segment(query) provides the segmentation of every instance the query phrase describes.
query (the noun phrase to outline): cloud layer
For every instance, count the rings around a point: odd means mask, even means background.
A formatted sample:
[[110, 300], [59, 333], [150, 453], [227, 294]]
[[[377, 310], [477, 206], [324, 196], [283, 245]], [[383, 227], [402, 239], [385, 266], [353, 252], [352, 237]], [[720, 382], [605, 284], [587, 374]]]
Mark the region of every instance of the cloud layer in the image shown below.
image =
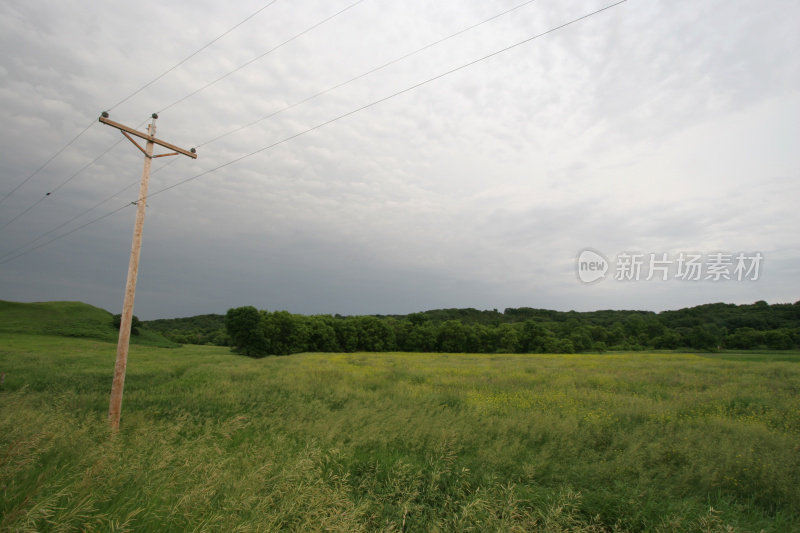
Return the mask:
[[[404, 313], [440, 307], [591, 309], [613, 308], [666, 309], [709, 302], [796, 301], [800, 252], [796, 201], [800, 196], [800, 66], [797, 61], [799, 6], [783, 1], [628, 2], [282, 143], [292, 136], [603, 7], [604, 3], [537, 1], [298, 106], [306, 99], [523, 2], [440, 2], [364, 0], [306, 34], [281, 44], [354, 2], [278, 1], [131, 98], [123, 99], [267, 3], [252, 1], [226, 7], [214, 2], [95, 5], [89, 15], [75, 2], [4, 3], [0, 8], [0, 150], [0, 195], [6, 195], [107, 108], [115, 120], [140, 128], [152, 111], [159, 111], [158, 136], [183, 147], [198, 146], [199, 160], [157, 159], [151, 183], [136, 311], [141, 318], [193, 315], [245, 305], [303, 313]], [[97, 123], [0, 205], [1, 226], [41, 199], [38, 205], [0, 230], [0, 256], [22, 252], [136, 199], [142, 155], [113, 129]], [[0, 266], [0, 298], [15, 300], [81, 300], [113, 310], [121, 307], [134, 210], [129, 208]], [[621, 252], [763, 252], [764, 274], [757, 282], [601, 282], [587, 287], [575, 277], [576, 255], [587, 246], [612, 256]], [[41, 240], [33, 240], [108, 198], [112, 199]], [[208, 85], [249, 61], [247, 67]], [[199, 175], [174, 189], [158, 191]]]

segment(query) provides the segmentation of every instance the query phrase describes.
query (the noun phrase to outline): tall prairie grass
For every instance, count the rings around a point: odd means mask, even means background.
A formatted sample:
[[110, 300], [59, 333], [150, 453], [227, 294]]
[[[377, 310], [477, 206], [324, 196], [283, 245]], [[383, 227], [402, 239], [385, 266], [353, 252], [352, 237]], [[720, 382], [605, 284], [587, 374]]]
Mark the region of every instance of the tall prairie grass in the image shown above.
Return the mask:
[[791, 361], [771, 361], [768, 355], [733, 361], [687, 354], [523, 355], [407, 354], [305, 354], [256, 360], [233, 355], [218, 347], [159, 348], [135, 346], [131, 349], [120, 433], [111, 436], [105, 419], [114, 355], [113, 343], [11, 334], [0, 347], [0, 371], [7, 375], [0, 393], [0, 531], [562, 531], [585, 532], [640, 531], [797, 531], [800, 525], [800, 365]]

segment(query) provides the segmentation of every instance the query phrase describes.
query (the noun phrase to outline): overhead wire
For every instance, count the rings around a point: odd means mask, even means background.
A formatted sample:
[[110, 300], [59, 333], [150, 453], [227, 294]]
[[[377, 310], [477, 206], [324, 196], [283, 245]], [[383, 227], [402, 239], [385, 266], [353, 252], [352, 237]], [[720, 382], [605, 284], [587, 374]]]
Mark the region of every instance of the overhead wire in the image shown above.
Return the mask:
[[87, 222], [38, 245], [18, 253], [9, 253], [0, 260], [0, 264], [3, 264], [23, 256], [51, 243], [59, 240], [88, 226], [111, 216], [130, 206], [132, 204], [128, 203], [114, 210]]
[[250, 65], [291, 42], [315, 29], [356, 6], [365, 0], [358, 0], [343, 9], [329, 16], [317, 23], [293, 36], [270, 49], [251, 59], [241, 65], [192, 92], [180, 98], [167, 106], [157, 113], [161, 113], [181, 103], [195, 95], [205, 90], [226, 78]]
[[[88, 163], [76, 171], [65, 180], [42, 196], [32, 204], [14, 217], [0, 226], [0, 230], [2, 230], [32, 210], [42, 202], [63, 187], [73, 179], [79, 175], [84, 171], [91, 166], [117, 146], [125, 139], [120, 137], [120, 139]], [[138, 125], [136, 129], [140, 129], [143, 124], [147, 121], [147, 119]]]
[[[198, 89], [182, 97], [157, 113], [162, 113], [180, 103], [210, 87], [216, 83], [241, 70], [249, 65], [335, 18], [363, 2], [365, 0], [358, 0], [287, 39], [278, 45], [268, 50], [220, 77]], [[141, 87], [113, 106], [109, 110], [117, 107], [183, 64], [187, 61], [267, 8], [278, 0], [272, 0], [223, 33], [218, 36]], [[119, 141], [89, 163], [80, 169], [57, 187], [44, 195], [14, 217], [0, 226], [0, 231], [32, 210], [47, 198], [98, 160], [120, 142]], [[41, 167], [37, 172], [58, 155], [57, 154]], [[15, 190], [24, 184], [24, 182], [13, 189]], [[72, 143], [81, 135], [79, 135], [68, 144]], [[33, 175], [25, 179], [26, 183]], [[84, 132], [95, 122], [94, 120]], [[64, 150], [66, 145], [60, 152]]]
[[[13, 255], [16, 256], [18, 253], [55, 232], [61, 229], [94, 210], [117, 197], [127, 190], [139, 184], [141, 180], [137, 179], [104, 199], [96, 203], [91, 207], [75, 215], [71, 218], [33, 239], [17, 247], [4, 255], [0, 256], [0, 265], [8, 258]], [[154, 175], [168, 167], [178, 160], [174, 159], [166, 164], [153, 170], [151, 175]], [[26, 253], [40, 247], [36, 246], [25, 252]], [[122, 207], [136, 203], [131, 202]], [[73, 232], [69, 231], [65, 236]]]
[[222, 164], [177, 182], [147, 195], [147, 198], [140, 198], [135, 202], [129, 202], [110, 212], [36, 246], [12, 256], [8, 254], [0, 259], [0, 264], [4, 263], [25, 255], [35, 250], [69, 235], [89, 225], [104, 219], [140, 201], [150, 199], [158, 195], [237, 163], [335, 122], [375, 106], [459, 71], [565, 28], [609, 10], [626, 2], [628, 0], [619, 0], [603, 7], [507, 46], [412, 85], [313, 126]]
[[179, 67], [210, 46], [242, 25], [278, 1], [279, 0], [272, 0], [263, 6], [243, 19], [239, 22], [221, 34], [174, 65], [157, 76], [129, 95], [124, 98], [120, 101], [107, 109], [108, 112], [129, 100], [131, 98]]
[[608, 10], [628, 1], [626, 0], [618, 0], [618, 1], [540, 33], [456, 67], [384, 97], [378, 99], [294, 134], [213, 168], [175, 183], [148, 195], [150, 198], [189, 182], [268, 150], [326, 126], [337, 121], [355, 114], [452, 74], [542, 37]]
[[64, 181], [41, 197], [35, 202], [27, 208], [5, 223], [0, 228], [1, 230], [20, 218], [33, 209], [43, 201], [59, 190], [73, 179], [95, 163], [115, 147], [121, 143], [124, 139], [120, 139], [106, 150], [72, 174]]
[[306, 103], [326, 94], [388, 67], [444, 42], [532, 3], [537, 0], [528, 0], [504, 11], [477, 23], [473, 24], [428, 44], [380, 65], [354, 77], [318, 92], [314, 94], [251, 122], [222, 134], [202, 143], [197, 145], [198, 148], [212, 143], [233, 134], [253, 126], [263, 121]]
[[[247, 16], [230, 28], [184, 58], [112, 106], [105, 108], [110, 111], [129, 100], [212, 45], [278, 1], [272, 0]], [[38, 174], [48, 165], [90, 129], [98, 121], [94, 120], [87, 126], [20, 183], [0, 198], [0, 205], [13, 194]], [[82, 172], [111, 149], [109, 149], [95, 159], [88, 165], [83, 167], [55, 189], [46, 194], [13, 218], [0, 226], [0, 231], [33, 209], [46, 198], [50, 196], [68, 182]]]
[[92, 122], [76, 135], [61, 148], [21, 182], [1, 198], [0, 199], [0, 205], [8, 198], [40, 172], [51, 162], [73, 144], [94, 125], [96, 121], [92, 119]]
[[[323, 90], [263, 117], [197, 145], [197, 148], [208, 145], [232, 134], [245, 129], [265, 120], [310, 101], [330, 92], [381, 70], [464, 33], [510, 13], [537, 0], [527, 0], [477, 23], [472, 24], [446, 36], [382, 64], [354, 77]], [[91, 211], [116, 196], [114, 195], [106, 200], [71, 219], [64, 224], [50, 231], [31, 242], [35, 242], [76, 219]], [[36, 204], [7, 223], [6, 226], [23, 215], [44, 199], [44, 196]], [[91, 163], [81, 169], [67, 180], [67, 182], [99, 159], [99, 156]], [[101, 157], [110, 150], [110, 148], [100, 156]], [[66, 184], [64, 181], [58, 188]], [[118, 145], [121, 140], [111, 147]], [[31, 244], [30, 242], [24, 246]]]

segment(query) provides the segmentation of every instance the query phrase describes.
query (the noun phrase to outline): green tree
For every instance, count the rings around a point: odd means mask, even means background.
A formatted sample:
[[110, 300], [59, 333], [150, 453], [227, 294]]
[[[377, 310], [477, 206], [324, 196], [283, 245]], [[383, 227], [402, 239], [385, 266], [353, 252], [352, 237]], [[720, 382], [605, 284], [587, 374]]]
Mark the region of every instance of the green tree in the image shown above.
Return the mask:
[[553, 333], [546, 327], [538, 322], [531, 320], [526, 320], [523, 324], [520, 336], [521, 350], [525, 353], [543, 353], [546, 351], [544, 346], [548, 339], [555, 337]]
[[390, 351], [396, 349], [396, 345], [394, 332], [388, 324], [379, 318], [372, 316], [361, 316], [356, 319], [356, 323], [358, 343], [358, 350], [378, 352], [383, 351]]
[[248, 356], [258, 357], [263, 356], [268, 354], [267, 346], [263, 331], [261, 327], [262, 315], [255, 307], [249, 306], [229, 309], [226, 315], [225, 322], [226, 331], [231, 342], [231, 345], [235, 351]]
[[437, 341], [438, 351], [452, 353], [467, 352], [467, 334], [465, 326], [459, 320], [447, 320], [439, 325], [437, 333]]
[[786, 350], [791, 349], [795, 346], [789, 330], [784, 329], [768, 330], [764, 334], [766, 344], [770, 349], [779, 350]]
[[[132, 316], [130, 333], [133, 335], [139, 335], [140, 331], [139, 329], [142, 325], [141, 321], [134, 315]], [[115, 314], [113, 318], [112, 324], [115, 329], [119, 330], [121, 326], [121, 314]]]
[[264, 313], [261, 326], [266, 343], [268, 353], [276, 355], [286, 355], [299, 352], [306, 351], [308, 335], [308, 330], [305, 323], [305, 317], [293, 315], [286, 311], [276, 311], [272, 313]]
[[334, 352], [341, 351], [337, 342], [336, 332], [333, 323], [334, 319], [329, 316], [312, 316], [308, 322], [308, 336], [307, 351], [330, 352]]
[[690, 331], [688, 340], [693, 348], [704, 350], [715, 351], [720, 346], [722, 337], [718, 328], [707, 324], [694, 326]]
[[662, 334], [652, 339], [652, 344], [654, 348], [661, 349], [675, 349], [681, 346], [681, 338], [680, 334], [673, 330], [665, 328]]
[[425, 323], [430, 322], [430, 318], [426, 314], [422, 313], [412, 313], [408, 315], [407, 314], [406, 318], [414, 327], [419, 326]]
[[497, 351], [497, 341], [496, 326], [490, 326], [482, 324], [474, 324], [469, 328], [467, 336], [468, 351], [475, 353], [493, 353]]
[[395, 340], [396, 349], [402, 351], [414, 351], [409, 349], [408, 348], [408, 344], [409, 336], [413, 328], [412, 323], [407, 319], [402, 319], [389, 318], [385, 322], [393, 332]]
[[437, 327], [430, 321], [426, 321], [414, 326], [408, 333], [406, 340], [405, 349], [410, 351], [423, 352], [432, 352], [437, 350]]
[[615, 347], [619, 347], [625, 343], [626, 339], [625, 328], [620, 321], [618, 321], [613, 323], [611, 327], [607, 331], [607, 343], [613, 350]]
[[593, 344], [591, 330], [588, 326], [580, 326], [570, 333], [569, 339], [572, 343], [575, 351], [580, 352], [592, 350]]
[[760, 345], [765, 344], [764, 337], [764, 333], [756, 330], [750, 327], [741, 327], [725, 337], [725, 347], [731, 349], [753, 349]]
[[333, 325], [336, 335], [338, 347], [345, 352], [355, 352], [358, 348], [358, 330], [353, 319], [349, 317], [341, 317], [335, 319]]
[[214, 345], [221, 346], [226, 346], [230, 345], [230, 340], [225, 328], [221, 328], [214, 331], [208, 338], [208, 342]]
[[574, 353], [575, 351], [574, 346], [570, 340], [553, 336], [546, 338], [543, 347], [544, 353]]
[[623, 324], [625, 336], [628, 343], [639, 344], [646, 344], [647, 340], [646, 334], [647, 324], [641, 314], [637, 313], [630, 313], [624, 320]]
[[604, 346], [608, 339], [608, 333], [605, 327], [601, 326], [590, 326], [591, 337], [593, 342], [597, 343], [602, 342]]
[[496, 349], [498, 353], [520, 353], [522, 350], [522, 345], [521, 336], [518, 329], [511, 324], [506, 323], [496, 327], [497, 341], [497, 345]]

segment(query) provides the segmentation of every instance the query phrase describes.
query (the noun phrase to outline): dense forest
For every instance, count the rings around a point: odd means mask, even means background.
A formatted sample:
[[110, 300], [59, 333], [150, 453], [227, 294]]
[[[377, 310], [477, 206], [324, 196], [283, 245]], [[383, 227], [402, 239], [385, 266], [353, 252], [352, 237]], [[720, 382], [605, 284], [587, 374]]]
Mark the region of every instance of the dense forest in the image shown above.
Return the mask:
[[749, 305], [739, 305], [718, 303], [658, 313], [642, 311], [621, 311], [565, 312], [528, 308], [510, 308], [503, 311], [469, 309], [441, 309], [402, 315], [343, 316], [339, 315], [298, 315], [283, 311], [263, 311], [251, 306], [230, 309], [226, 315], [201, 315], [195, 317], [142, 322], [144, 328], [157, 331], [174, 342], [183, 343], [229, 345], [237, 352], [254, 357], [310, 351], [338, 352], [371, 351], [462, 352], [479, 353], [569, 353], [614, 350], [687, 349], [714, 351], [722, 349], [797, 349], [800, 345], [800, 302], [770, 305], [762, 300]]

